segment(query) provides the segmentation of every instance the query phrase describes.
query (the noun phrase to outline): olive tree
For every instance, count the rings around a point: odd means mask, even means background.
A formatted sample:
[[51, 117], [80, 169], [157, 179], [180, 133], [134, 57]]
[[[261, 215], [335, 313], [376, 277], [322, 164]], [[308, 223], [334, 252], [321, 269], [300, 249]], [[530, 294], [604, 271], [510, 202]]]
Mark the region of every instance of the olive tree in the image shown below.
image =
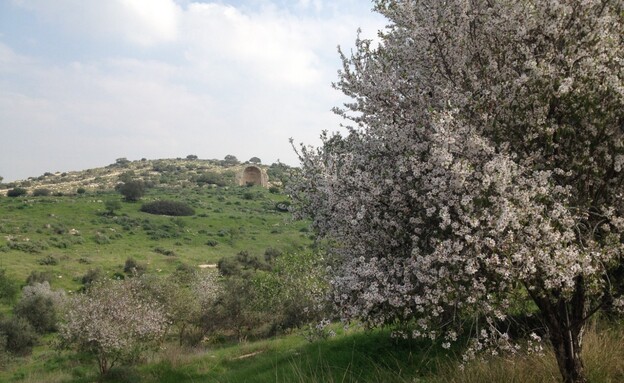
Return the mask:
[[136, 359], [144, 351], [162, 339], [169, 325], [168, 317], [164, 307], [146, 291], [142, 281], [138, 277], [124, 280], [101, 280], [92, 283], [86, 293], [73, 295], [68, 300], [64, 321], [59, 327], [59, 333], [66, 347], [91, 354], [98, 363], [100, 374], [104, 375], [117, 363]]
[[120, 194], [122, 194], [126, 202], [134, 202], [140, 200], [144, 196], [145, 192], [145, 183], [141, 180], [131, 180], [120, 184], [116, 187]]
[[583, 334], [588, 319], [609, 300], [621, 304], [612, 285], [615, 270], [621, 265], [624, 216], [622, 197], [624, 153], [624, 4], [621, 0], [485, 1], [450, 0], [446, 2], [377, 0], [374, 8], [389, 19], [389, 26], [379, 34], [379, 46], [358, 37], [353, 54], [342, 54], [343, 66], [335, 86], [353, 100], [335, 111], [350, 122], [347, 135], [324, 134], [321, 148], [301, 147], [302, 176], [291, 189], [301, 214], [312, 216], [318, 237], [326, 239], [335, 261], [332, 283], [335, 301], [345, 319], [358, 318], [373, 326], [405, 321], [415, 326], [412, 335], [440, 339], [446, 348], [464, 332], [474, 337], [467, 357], [488, 346], [516, 350], [504, 325], [512, 306], [530, 300], [537, 308], [565, 382], [586, 382], [581, 353]]

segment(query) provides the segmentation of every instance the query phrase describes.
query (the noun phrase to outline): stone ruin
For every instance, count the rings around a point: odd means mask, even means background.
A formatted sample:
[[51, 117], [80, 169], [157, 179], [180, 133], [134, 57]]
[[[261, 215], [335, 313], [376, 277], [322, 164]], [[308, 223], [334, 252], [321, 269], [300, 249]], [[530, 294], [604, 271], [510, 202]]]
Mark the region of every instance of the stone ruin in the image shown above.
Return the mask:
[[240, 175], [239, 184], [240, 186], [253, 185], [258, 185], [267, 188], [268, 186], [268, 176], [265, 170], [253, 165], [250, 165], [245, 167]]

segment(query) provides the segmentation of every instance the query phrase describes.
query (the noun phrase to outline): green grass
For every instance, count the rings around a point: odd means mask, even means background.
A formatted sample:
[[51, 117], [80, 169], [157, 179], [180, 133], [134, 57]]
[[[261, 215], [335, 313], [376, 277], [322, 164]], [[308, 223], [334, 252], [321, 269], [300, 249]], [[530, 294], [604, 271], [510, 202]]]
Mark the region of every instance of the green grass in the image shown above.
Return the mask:
[[[274, 207], [277, 202], [286, 200], [287, 196], [272, 194], [260, 187], [197, 188], [151, 189], [140, 203], [122, 203], [122, 208], [112, 216], [106, 215], [103, 201], [122, 198], [118, 193], [103, 192], [78, 196], [46, 197], [0, 198], [0, 250], [0, 267], [6, 268], [9, 275], [22, 282], [34, 270], [51, 272], [55, 276], [52, 286], [73, 290], [80, 286], [76, 280], [89, 269], [100, 268], [109, 276], [122, 271], [124, 262], [130, 258], [147, 265], [148, 272], [167, 273], [183, 262], [193, 266], [216, 263], [221, 257], [233, 256], [243, 250], [261, 257], [269, 246], [286, 252], [300, 249], [311, 243], [304, 231], [308, 223], [293, 221], [289, 213], [278, 212]], [[151, 215], [139, 211], [141, 203], [159, 199], [167, 199], [187, 202], [197, 213], [190, 217], [172, 217]], [[176, 256], [167, 256], [154, 249], [170, 250]], [[216, 241], [218, 246], [207, 246], [208, 240]], [[57, 261], [56, 265], [48, 265], [50, 257]], [[249, 193], [253, 193], [253, 198], [249, 200]]]
[[[310, 343], [301, 334], [296, 333], [272, 339], [246, 343], [215, 346], [200, 350], [181, 349], [173, 344], [155, 354], [144, 364], [135, 367], [118, 369], [106, 381], [123, 382], [170, 383], [213, 382], [218, 383], [243, 382], [409, 382], [413, 377], [429, 375], [448, 358], [428, 343], [393, 339], [388, 331], [377, 331], [367, 332], [357, 329], [346, 332], [339, 329], [337, 337]], [[97, 379], [95, 366], [87, 359], [82, 359], [71, 353], [50, 351], [48, 347], [38, 347], [30, 358], [22, 360], [21, 366], [0, 373], [0, 381], [30, 382], [43, 381], [76, 383], [91, 382]]]

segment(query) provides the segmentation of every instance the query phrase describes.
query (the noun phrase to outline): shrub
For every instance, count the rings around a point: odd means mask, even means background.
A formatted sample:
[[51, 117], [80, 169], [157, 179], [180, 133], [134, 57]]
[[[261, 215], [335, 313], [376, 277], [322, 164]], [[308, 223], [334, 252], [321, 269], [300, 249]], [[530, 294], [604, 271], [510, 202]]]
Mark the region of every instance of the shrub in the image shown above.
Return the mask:
[[256, 198], [256, 194], [254, 192], [248, 191], [242, 195], [242, 197], [243, 199], [248, 200], [252, 200]]
[[195, 181], [199, 186], [206, 185], [211, 185], [209, 184], [220, 186], [226, 186], [227, 183], [225, 179], [222, 174], [215, 172], [206, 172], [196, 177]]
[[288, 212], [290, 207], [290, 203], [287, 201], [284, 201], [276, 203], [275, 208], [277, 211], [284, 212]]
[[281, 251], [272, 247], [270, 247], [266, 249], [264, 254], [264, 258], [267, 263], [271, 263], [275, 258], [279, 257], [282, 253]]
[[41, 241], [33, 240], [28, 241], [9, 241], [7, 245], [11, 250], [17, 250], [25, 252], [34, 254], [35, 253], [40, 253], [43, 251], [48, 249], [49, 245], [46, 241], [40, 240]]
[[137, 201], [145, 194], [145, 184], [140, 180], [132, 180], [119, 185], [117, 188], [120, 193], [124, 196], [125, 200], [130, 202]]
[[39, 259], [38, 262], [41, 265], [57, 265], [58, 263], [58, 259], [55, 257], [51, 255], [48, 255], [43, 258]]
[[19, 288], [17, 282], [8, 276], [5, 269], [0, 269], [0, 301], [7, 303], [13, 303], [19, 291]]
[[98, 362], [100, 375], [105, 375], [116, 362], [129, 362], [137, 360], [143, 352], [155, 345], [165, 336], [168, 326], [168, 320], [164, 306], [157, 301], [149, 293], [139, 277], [116, 281], [103, 281], [94, 283], [86, 294], [75, 294], [69, 301], [64, 323], [58, 328], [65, 347], [89, 354]]
[[49, 196], [51, 195], [51, 191], [49, 189], [43, 188], [38, 188], [33, 191], [33, 196]]
[[15, 315], [27, 320], [37, 332], [42, 333], [56, 331], [57, 317], [58, 310], [65, 298], [64, 293], [51, 290], [50, 286], [48, 282], [42, 283], [38, 283], [24, 287], [21, 300], [17, 304], [14, 309]]
[[93, 283], [103, 278], [103, 274], [101, 270], [102, 269], [97, 268], [95, 269], [91, 269], [89, 270], [79, 279], [83, 286], [82, 286], [81, 290], [84, 290], [91, 286]]
[[98, 232], [97, 232], [93, 238], [96, 243], [102, 245], [109, 244], [111, 243], [111, 239], [106, 235], [102, 233]]
[[27, 195], [27, 193], [28, 193], [26, 189], [20, 187], [16, 187], [7, 191], [7, 196], [10, 197], [18, 197]]
[[218, 245], [218, 241], [214, 240], [211, 239], [206, 242], [206, 245], [212, 247], [216, 247]]
[[146, 270], [146, 266], [138, 263], [133, 259], [132, 258], [128, 258], [125, 263], [124, 266], [124, 273], [128, 274], [129, 275], [142, 275]]
[[36, 344], [38, 337], [32, 326], [30, 324], [26, 319], [19, 317], [12, 317], [0, 321], [0, 334], [4, 335], [5, 345], [5, 349], [11, 353], [23, 356], [30, 354], [34, 345]]
[[77, 194], [81, 195], [86, 193], [86, 189], [82, 187], [81, 187], [77, 189], [76, 192]]
[[53, 274], [49, 271], [39, 271], [33, 270], [29, 275], [26, 280], [26, 284], [29, 285], [33, 285], [39, 283], [47, 282], [49, 283], [53, 278]]
[[175, 251], [162, 248], [163, 247], [158, 247], [154, 249], [155, 252], [166, 256], [172, 256], [170, 257], [177, 256], [177, 255], [175, 252]]
[[121, 202], [118, 200], [106, 200], [104, 203], [108, 215], [114, 215], [114, 211], [117, 210], [121, 209]]
[[160, 215], [179, 216], [190, 216], [195, 214], [194, 209], [184, 203], [175, 201], [165, 200], [160, 200], [152, 202], [143, 204], [140, 210], [147, 213], [152, 214]]

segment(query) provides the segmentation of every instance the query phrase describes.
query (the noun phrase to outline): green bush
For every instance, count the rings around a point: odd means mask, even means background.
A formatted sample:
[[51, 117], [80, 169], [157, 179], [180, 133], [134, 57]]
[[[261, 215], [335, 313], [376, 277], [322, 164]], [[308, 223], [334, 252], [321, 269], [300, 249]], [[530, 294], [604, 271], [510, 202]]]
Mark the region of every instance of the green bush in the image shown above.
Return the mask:
[[227, 182], [225, 178], [222, 174], [215, 172], [208, 171], [202, 174], [195, 178], [195, 181], [199, 186], [208, 185], [226, 186]]
[[17, 282], [8, 276], [5, 269], [0, 269], [0, 301], [7, 303], [11, 303], [14, 302], [17, 296], [19, 289]]
[[124, 196], [125, 200], [130, 202], [134, 201], [138, 201], [145, 193], [145, 184], [140, 180], [132, 180], [119, 185], [118, 184], [117, 190]]
[[53, 279], [53, 274], [49, 271], [39, 271], [33, 270], [29, 275], [26, 280], [26, 284], [29, 285], [33, 285], [36, 283], [51, 282]]
[[104, 203], [108, 215], [114, 215], [114, 211], [117, 210], [121, 209], [121, 203], [120, 201], [115, 199], [116, 200], [106, 200]]
[[45, 250], [49, 249], [49, 244], [43, 240], [32, 240], [28, 241], [9, 241], [7, 245], [12, 250], [16, 250], [34, 254], [35, 253], [40, 253]]
[[178, 255], [172, 250], [165, 249], [161, 247], [158, 247], [154, 249], [155, 252], [166, 256], [170, 256], [173, 257]]
[[275, 208], [277, 211], [284, 212], [288, 212], [290, 207], [290, 203], [287, 201], [284, 201], [276, 203]]
[[140, 210], [147, 213], [152, 214], [158, 215], [181, 216], [191, 216], [195, 214], [195, 211], [191, 207], [184, 203], [175, 201], [165, 200], [161, 200], [143, 204]]
[[39, 259], [38, 262], [41, 265], [46, 265], [48, 266], [52, 265], [56, 265], [58, 264], [58, 260], [56, 257], [49, 255], [48, 255], [43, 258]]
[[41, 295], [34, 295], [23, 299], [18, 302], [14, 309], [14, 312], [17, 317], [23, 318], [29, 322], [35, 331], [41, 334], [54, 331], [56, 330], [57, 316], [57, 311], [53, 299], [49, 297]]
[[28, 193], [26, 189], [18, 187], [15, 187], [15, 188], [8, 190], [7, 195], [9, 197], [18, 197], [27, 195], [27, 193]]
[[51, 191], [49, 189], [43, 188], [38, 188], [33, 191], [33, 196], [49, 196], [51, 195]]
[[37, 334], [30, 323], [26, 319], [19, 317], [12, 317], [0, 321], [0, 332], [3, 336], [5, 341], [5, 349], [11, 353], [23, 356], [30, 354], [34, 345], [36, 344], [38, 338]]
[[128, 258], [125, 263], [124, 266], [124, 273], [125, 273], [132, 276], [139, 276], [143, 274], [146, 270], [146, 266], [141, 264], [140, 264], [133, 259], [132, 258]]

